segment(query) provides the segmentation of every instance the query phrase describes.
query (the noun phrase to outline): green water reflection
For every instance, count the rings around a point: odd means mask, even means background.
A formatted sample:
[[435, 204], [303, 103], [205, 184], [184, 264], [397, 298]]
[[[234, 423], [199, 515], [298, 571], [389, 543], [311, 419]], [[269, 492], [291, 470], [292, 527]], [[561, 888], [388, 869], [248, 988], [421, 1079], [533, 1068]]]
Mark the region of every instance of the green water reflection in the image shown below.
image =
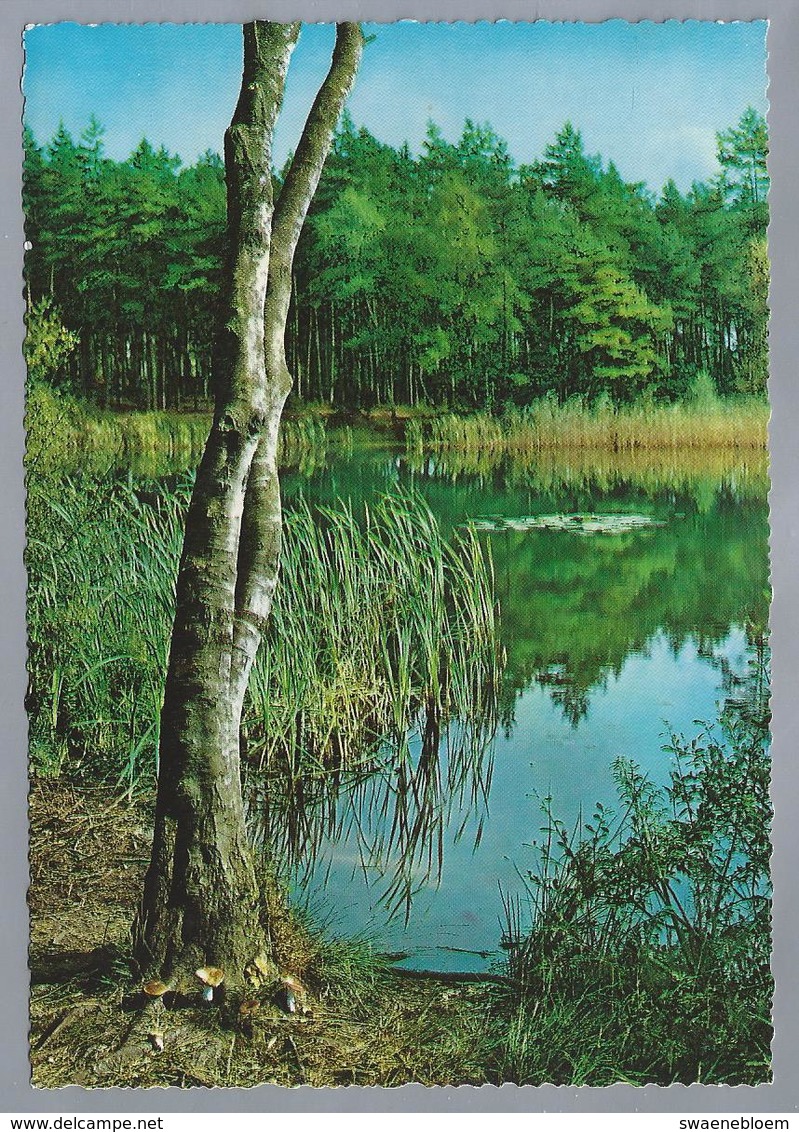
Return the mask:
[[[408, 922], [387, 921], [381, 898], [408, 862], [392, 856], [390, 838], [380, 834], [384, 799], [392, 789], [390, 773], [357, 792], [342, 787], [324, 799], [328, 819], [306, 850], [311, 875], [304, 888], [344, 932], [370, 930], [391, 949], [410, 953], [412, 965], [445, 968], [480, 968], [497, 949], [502, 911], [499, 886], [512, 893], [516, 868], [529, 866], [529, 845], [540, 825], [536, 798], [548, 793], [566, 821], [598, 799], [613, 802], [611, 764], [619, 753], [633, 758], [657, 780], [665, 780], [669, 767], [662, 749], [671, 729], [693, 735], [697, 720], [711, 720], [744, 688], [753, 657], [762, 661], [769, 600], [767, 466], [761, 454], [711, 453], [672, 454], [662, 461], [579, 454], [568, 459], [546, 458], [526, 465], [464, 457], [446, 461], [358, 442], [305, 474], [285, 473], [284, 490], [288, 505], [299, 495], [322, 505], [342, 497], [361, 504], [398, 487], [422, 493], [444, 527], [454, 528], [475, 519], [575, 512], [648, 514], [663, 524], [616, 535], [578, 536], [565, 532], [503, 530], [482, 535], [492, 552], [507, 662], [500, 706], [500, 726], [490, 759], [474, 769], [476, 782], [488, 765], [491, 773], [469, 792], [469, 802], [444, 798], [435, 831], [437, 871], [418, 874]], [[442, 751], [440, 777], [446, 784], [446, 751]]]
[[677, 651], [690, 634], [705, 654], [722, 641], [734, 624], [761, 630], [768, 617], [768, 519], [766, 459], [707, 458], [677, 461], [660, 468], [650, 462], [595, 468], [564, 463], [533, 467], [504, 462], [489, 471], [462, 471], [431, 460], [410, 462], [403, 455], [362, 446], [308, 477], [287, 474], [283, 484], [288, 499], [298, 494], [321, 504], [340, 497], [363, 503], [399, 484], [422, 493], [443, 525], [456, 526], [482, 516], [515, 516], [584, 511], [645, 513], [664, 524], [621, 535], [582, 537], [563, 532], [506, 530], [484, 535], [493, 555], [507, 665], [501, 715], [506, 726], [512, 725], [515, 698], [535, 681], [545, 685], [573, 723], [585, 716], [592, 692], [611, 674], [618, 675], [626, 658], [661, 631]]

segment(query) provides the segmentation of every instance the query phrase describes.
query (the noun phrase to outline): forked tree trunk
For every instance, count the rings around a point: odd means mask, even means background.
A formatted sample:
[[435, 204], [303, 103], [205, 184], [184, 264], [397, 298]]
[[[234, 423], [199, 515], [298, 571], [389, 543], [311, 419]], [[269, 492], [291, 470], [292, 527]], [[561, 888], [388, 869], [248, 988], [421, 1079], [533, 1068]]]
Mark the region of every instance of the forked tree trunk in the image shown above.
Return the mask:
[[240, 97], [225, 139], [230, 259], [216, 357], [215, 417], [198, 473], [187, 518], [161, 724], [160, 763], [154, 841], [137, 932], [139, 960], [146, 973], [158, 974], [178, 989], [191, 987], [195, 968], [209, 965], [223, 968], [229, 988], [242, 982], [245, 966], [266, 947], [252, 851], [245, 828], [239, 764], [239, 737], [244, 696], [277, 582], [281, 535], [281, 514], [277, 464], [278, 424], [291, 383], [283, 342], [291, 293], [292, 263], [300, 232], [360, 59], [363, 40], [358, 24], [339, 24], [331, 67], [310, 113], [299, 146], [276, 202], [272, 199], [271, 138], [281, 104], [289, 60], [300, 27], [260, 21], [244, 27], [244, 67]]

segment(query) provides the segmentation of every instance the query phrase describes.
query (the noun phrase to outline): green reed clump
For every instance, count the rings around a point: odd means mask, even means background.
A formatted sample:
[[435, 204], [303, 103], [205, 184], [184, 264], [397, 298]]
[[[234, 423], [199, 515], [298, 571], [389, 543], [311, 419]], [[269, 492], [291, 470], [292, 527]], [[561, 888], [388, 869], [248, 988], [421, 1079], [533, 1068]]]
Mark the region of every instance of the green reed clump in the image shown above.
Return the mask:
[[499, 417], [480, 412], [467, 415], [450, 413], [408, 423], [405, 442], [411, 454], [452, 452], [489, 453], [520, 457], [555, 450], [592, 450], [619, 453], [697, 449], [766, 449], [769, 405], [756, 397], [720, 398], [697, 398], [688, 402], [662, 403], [646, 397], [630, 404], [616, 405], [608, 397], [589, 402], [576, 396], [561, 404], [553, 397], [544, 397], [522, 410], [514, 410]]
[[28, 562], [29, 710], [32, 769], [39, 773], [81, 772], [104, 777], [111, 773], [132, 787], [145, 768], [151, 769], [158, 742], [158, 724], [174, 599], [174, 577], [181, 546], [183, 516], [188, 497], [188, 488], [171, 493], [137, 491], [126, 482], [63, 478], [40, 468], [28, 477]]
[[470, 530], [448, 543], [428, 506], [418, 497], [399, 494], [385, 497], [359, 517], [348, 503], [315, 512], [302, 503], [288, 516], [280, 585], [264, 648], [256, 666], [252, 688], [253, 721], [249, 722], [250, 747], [267, 767], [277, 758], [298, 766], [348, 765], [374, 741], [389, 733], [397, 740], [411, 725], [420, 707], [443, 716], [452, 713], [464, 718], [491, 713], [498, 680], [497, 637], [491, 563]]
[[[286, 516], [283, 570], [272, 622], [254, 675], [244, 731], [253, 757], [266, 769], [281, 763], [301, 774], [366, 757], [363, 745], [411, 726], [420, 704], [444, 716], [493, 706], [498, 664], [491, 569], [474, 536], [466, 535], [454, 548], [445, 542], [430, 511], [418, 499], [400, 496], [382, 501], [359, 520], [347, 504], [315, 515], [303, 505]], [[174, 602], [174, 587], [189, 489], [188, 481], [176, 490], [64, 477], [40, 468], [29, 476], [28, 522], [30, 721], [33, 771], [113, 776], [132, 787], [155, 768], [159, 715]]]
[[674, 736], [668, 749], [674, 760], [669, 786], [658, 789], [629, 761], [618, 760], [615, 770], [620, 807], [615, 814], [598, 805], [591, 821], [569, 830], [552, 815], [550, 799], [544, 801], [543, 839], [537, 844], [540, 865], [528, 878], [530, 928], [523, 931], [524, 908], [508, 902], [509, 973], [514, 985], [510, 1022], [501, 1042], [501, 1079], [533, 1084], [692, 1083], [755, 1084], [770, 1079], [771, 1019], [769, 833], [771, 816], [767, 738], [762, 719], [726, 719], [721, 737], [710, 731], [689, 742]]

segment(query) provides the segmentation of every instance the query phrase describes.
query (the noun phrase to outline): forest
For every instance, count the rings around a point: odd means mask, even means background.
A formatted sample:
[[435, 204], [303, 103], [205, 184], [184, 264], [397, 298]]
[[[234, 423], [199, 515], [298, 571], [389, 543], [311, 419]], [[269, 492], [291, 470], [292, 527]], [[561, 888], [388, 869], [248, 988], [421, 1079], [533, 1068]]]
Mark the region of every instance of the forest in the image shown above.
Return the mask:
[[[716, 134], [720, 174], [682, 194], [671, 180], [657, 194], [644, 184], [626, 184], [613, 163], [586, 152], [580, 131], [567, 122], [538, 160], [518, 166], [491, 127], [466, 121], [460, 140], [452, 144], [432, 122], [420, 154], [386, 146], [344, 114], [303, 232], [294, 267], [294, 296], [286, 334], [294, 402], [323, 402], [345, 411], [403, 404], [498, 411], [546, 397], [608, 398], [620, 405], [645, 395], [661, 401], [689, 400], [710, 373], [714, 394], [764, 394], [767, 368], [767, 136], [765, 120], [750, 107], [736, 125]], [[217, 293], [225, 254], [225, 178], [221, 157], [209, 151], [191, 165], [144, 139], [125, 162], [105, 157], [103, 126], [93, 117], [76, 142], [63, 125], [45, 145], [26, 132], [25, 207], [27, 217], [28, 361], [44, 340], [51, 365], [59, 335], [67, 345], [53, 383], [103, 408], [202, 409], [210, 406]]]

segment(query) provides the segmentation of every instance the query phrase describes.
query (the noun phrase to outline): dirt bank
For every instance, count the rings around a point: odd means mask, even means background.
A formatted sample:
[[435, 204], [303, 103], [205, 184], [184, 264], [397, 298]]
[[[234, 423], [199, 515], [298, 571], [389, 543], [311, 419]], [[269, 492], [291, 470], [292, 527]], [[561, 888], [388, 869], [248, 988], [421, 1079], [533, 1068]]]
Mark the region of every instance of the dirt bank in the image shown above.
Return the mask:
[[256, 995], [257, 1007], [243, 1015], [231, 1009], [163, 1009], [155, 1018], [143, 1019], [137, 974], [130, 964], [130, 929], [148, 857], [152, 807], [149, 799], [125, 800], [109, 789], [46, 780], [35, 783], [31, 793], [31, 947], [31, 1057], [33, 1085], [47, 1089], [77, 1083], [87, 1086], [176, 1086], [333, 1085], [478, 1084], [495, 1081], [491, 1066], [490, 1018], [496, 1009], [496, 987], [482, 984], [451, 985], [433, 978], [405, 980], [384, 970], [364, 946], [314, 940], [288, 912], [276, 917], [273, 941], [281, 966], [308, 985], [307, 1012], [288, 1014], [270, 994]]

